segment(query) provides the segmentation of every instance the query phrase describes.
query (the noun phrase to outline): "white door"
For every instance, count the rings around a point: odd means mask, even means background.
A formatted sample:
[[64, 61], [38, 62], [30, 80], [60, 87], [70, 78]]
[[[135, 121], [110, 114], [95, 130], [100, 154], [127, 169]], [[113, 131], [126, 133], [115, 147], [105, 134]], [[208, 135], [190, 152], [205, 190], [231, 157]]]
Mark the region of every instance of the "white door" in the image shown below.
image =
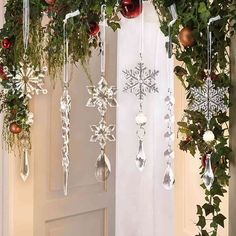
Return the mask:
[[[98, 183], [95, 178], [94, 172], [95, 162], [100, 152], [98, 143], [89, 143], [91, 134], [90, 125], [99, 123], [100, 118], [96, 109], [85, 107], [89, 96], [86, 87], [89, 83], [82, 69], [78, 70], [75, 66], [71, 73], [73, 78], [70, 87], [70, 93], [72, 97], [70, 161], [69, 192], [67, 197], [63, 196], [61, 158], [61, 147], [62, 143], [59, 104], [61, 93], [61, 84], [59, 79], [54, 89], [49, 89], [48, 95], [36, 97], [32, 103], [32, 109], [35, 115], [35, 121], [32, 132], [32, 140], [33, 148], [30, 160], [31, 168], [30, 178], [26, 183], [22, 183], [19, 174], [19, 158], [11, 158], [10, 169], [9, 180], [10, 184], [9, 197], [9, 228], [8, 232], [5, 236], [115, 236], [115, 187], [115, 142], [107, 146], [107, 153], [110, 158], [112, 166], [112, 173], [107, 183]], [[116, 85], [116, 34], [109, 30], [107, 38], [107, 79], [110, 84]], [[95, 86], [100, 79], [100, 62], [99, 51], [95, 51], [89, 67]], [[111, 123], [115, 123], [115, 108], [111, 108], [108, 112], [107, 120]]]

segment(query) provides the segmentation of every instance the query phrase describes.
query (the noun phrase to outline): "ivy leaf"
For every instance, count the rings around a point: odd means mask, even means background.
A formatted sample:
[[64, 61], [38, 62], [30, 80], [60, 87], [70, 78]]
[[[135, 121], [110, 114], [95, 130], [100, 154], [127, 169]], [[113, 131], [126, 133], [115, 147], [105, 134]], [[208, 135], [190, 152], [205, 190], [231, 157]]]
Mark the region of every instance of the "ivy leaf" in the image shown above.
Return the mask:
[[203, 213], [202, 209], [200, 205], [197, 205], [197, 213], [198, 215], [202, 215]]
[[213, 217], [213, 221], [224, 228], [224, 221], [226, 218], [224, 215], [220, 214], [217, 215]]
[[206, 221], [204, 217], [203, 216], [199, 216], [199, 220], [197, 224], [197, 226], [201, 226], [199, 227], [204, 228], [206, 225]]
[[201, 234], [202, 232], [202, 236], [209, 236], [208, 232], [206, 230], [202, 230]]
[[203, 205], [203, 209], [205, 210], [206, 217], [207, 216], [211, 213], [214, 213], [214, 207], [211, 205], [206, 203], [206, 204]]

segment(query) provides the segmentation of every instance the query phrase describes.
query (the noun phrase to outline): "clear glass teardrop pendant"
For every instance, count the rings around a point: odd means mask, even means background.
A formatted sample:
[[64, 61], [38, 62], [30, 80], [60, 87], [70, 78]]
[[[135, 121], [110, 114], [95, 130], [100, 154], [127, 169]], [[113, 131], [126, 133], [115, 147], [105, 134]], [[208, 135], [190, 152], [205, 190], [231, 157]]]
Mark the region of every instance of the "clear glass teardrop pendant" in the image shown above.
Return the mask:
[[138, 153], [136, 157], [136, 164], [139, 170], [142, 171], [143, 171], [143, 168], [144, 170], [146, 163], [146, 159], [147, 161], [146, 156], [144, 150], [143, 144], [143, 140], [139, 140], [139, 149]]
[[23, 181], [25, 182], [29, 176], [29, 151], [28, 149], [24, 149], [23, 152], [21, 159], [20, 174]]
[[163, 185], [166, 190], [171, 190], [173, 187], [175, 181], [174, 176], [174, 174], [170, 164], [167, 164], [167, 166], [164, 176]]
[[109, 177], [111, 173], [111, 166], [110, 162], [108, 158], [103, 151], [99, 156], [96, 162], [95, 169], [95, 176], [97, 180], [97, 181], [102, 182], [106, 181]]
[[205, 160], [206, 165], [205, 166], [205, 170], [202, 178], [205, 185], [208, 191], [210, 191], [211, 188], [214, 181], [214, 175], [211, 164], [211, 154], [207, 154], [206, 157], [206, 162]]

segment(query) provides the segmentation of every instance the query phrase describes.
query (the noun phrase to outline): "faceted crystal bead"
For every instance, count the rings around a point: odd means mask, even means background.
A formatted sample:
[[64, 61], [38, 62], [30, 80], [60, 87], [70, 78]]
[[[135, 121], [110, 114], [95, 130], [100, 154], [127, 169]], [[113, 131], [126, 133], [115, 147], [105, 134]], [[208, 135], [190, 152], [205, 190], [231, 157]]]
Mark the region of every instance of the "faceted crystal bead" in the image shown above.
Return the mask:
[[166, 190], [171, 190], [173, 187], [175, 181], [174, 178], [174, 174], [173, 172], [170, 163], [169, 165], [168, 163], [167, 168], [164, 175], [163, 185]]
[[210, 191], [211, 188], [214, 181], [214, 176], [211, 164], [211, 155], [209, 154], [207, 154], [205, 163], [206, 163], [205, 169], [202, 179], [203, 177], [203, 181], [208, 191]]
[[105, 154], [106, 153], [101, 153], [98, 158], [95, 167], [95, 175], [96, 179], [100, 182], [102, 182], [106, 181], [109, 177], [111, 173], [111, 166], [110, 162], [108, 158]]
[[30, 170], [29, 165], [29, 151], [28, 149], [24, 149], [23, 152], [21, 159], [21, 161], [20, 174], [23, 181], [25, 182], [29, 176], [29, 168]]
[[144, 168], [146, 164], [146, 156], [144, 151], [143, 142], [142, 140], [139, 140], [139, 149], [138, 153], [136, 157], [136, 164], [139, 170], [142, 171], [143, 171]]

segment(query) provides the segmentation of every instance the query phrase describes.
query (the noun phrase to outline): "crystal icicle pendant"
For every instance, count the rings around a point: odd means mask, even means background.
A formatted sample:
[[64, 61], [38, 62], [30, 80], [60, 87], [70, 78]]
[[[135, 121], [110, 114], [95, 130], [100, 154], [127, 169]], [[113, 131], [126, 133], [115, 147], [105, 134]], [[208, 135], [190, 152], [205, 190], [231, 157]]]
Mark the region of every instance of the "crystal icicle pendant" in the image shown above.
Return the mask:
[[110, 162], [108, 158], [105, 154], [106, 153], [102, 152], [97, 159], [95, 167], [95, 175], [96, 179], [100, 182], [102, 182], [106, 181], [109, 177], [111, 173], [111, 166]]
[[147, 161], [146, 156], [144, 150], [143, 144], [143, 140], [139, 140], [139, 149], [138, 153], [136, 157], [136, 164], [139, 170], [142, 171], [143, 171], [143, 168], [144, 170], [146, 163], [146, 159]]
[[26, 147], [23, 151], [23, 154], [21, 158], [21, 165], [20, 174], [23, 181], [25, 182], [29, 176], [29, 151]]
[[206, 162], [205, 160], [206, 164], [205, 169], [202, 179], [203, 177], [203, 181], [208, 191], [210, 191], [211, 188], [214, 181], [214, 176], [211, 164], [211, 154], [207, 154], [206, 157]]
[[68, 186], [69, 172], [68, 168], [63, 168], [63, 177], [64, 175], [63, 179], [64, 183], [63, 182], [63, 187], [64, 195], [67, 196], [68, 194]]
[[27, 132], [24, 132], [21, 138], [22, 149], [22, 153], [20, 165], [20, 174], [23, 181], [25, 182], [29, 176], [30, 171], [29, 162], [29, 152], [30, 148], [29, 135]]
[[163, 183], [164, 188], [167, 190], [171, 190], [173, 187], [175, 181], [174, 178], [174, 174], [170, 164], [169, 165], [168, 163], [167, 168], [165, 172]]

